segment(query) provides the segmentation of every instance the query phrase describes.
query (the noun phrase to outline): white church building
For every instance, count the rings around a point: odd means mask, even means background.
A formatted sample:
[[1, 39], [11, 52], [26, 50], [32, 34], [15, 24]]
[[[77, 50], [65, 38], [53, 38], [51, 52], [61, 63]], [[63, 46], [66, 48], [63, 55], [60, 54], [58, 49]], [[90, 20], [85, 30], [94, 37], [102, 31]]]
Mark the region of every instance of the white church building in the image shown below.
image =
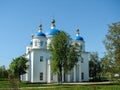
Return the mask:
[[[60, 32], [60, 30], [55, 28], [55, 20], [53, 19], [51, 23], [51, 27], [49, 31], [48, 32], [50, 33], [44, 34], [42, 31], [42, 25], [39, 26], [39, 29], [37, 34], [36, 35], [32, 35], [32, 39], [30, 45], [26, 46], [26, 52], [25, 57], [29, 60], [27, 64], [28, 66], [29, 64], [28, 70], [27, 68], [26, 74], [20, 76], [22, 81], [27, 81], [33, 83], [50, 83], [57, 82], [58, 77], [56, 76], [58, 75], [54, 75], [51, 73], [51, 69], [50, 58], [51, 54], [48, 51], [48, 47], [51, 42], [52, 38], [55, 34]], [[76, 82], [89, 81], [89, 52], [86, 52], [85, 49], [85, 42], [83, 38], [79, 35], [79, 28], [76, 32], [76, 35], [71, 44], [77, 43], [79, 46], [77, 47], [78, 57], [78, 61], [72, 70], [67, 73], [63, 73], [62, 78], [63, 76], [62, 81], [65, 82]]]

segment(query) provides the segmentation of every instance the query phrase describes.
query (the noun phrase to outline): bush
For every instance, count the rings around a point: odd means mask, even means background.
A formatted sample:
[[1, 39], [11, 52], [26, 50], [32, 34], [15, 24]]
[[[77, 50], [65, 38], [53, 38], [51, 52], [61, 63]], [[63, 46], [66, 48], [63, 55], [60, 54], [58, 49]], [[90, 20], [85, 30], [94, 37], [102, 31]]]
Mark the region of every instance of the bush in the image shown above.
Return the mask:
[[109, 81], [107, 77], [99, 77], [101, 78], [97, 77], [96, 78], [92, 78], [88, 80], [91, 82], [100, 82], [105, 81]]
[[10, 74], [9, 77], [9, 81], [10, 85], [9, 83], [10, 87], [11, 88], [13, 89], [11, 90], [18, 90], [19, 89], [19, 85], [20, 83], [19, 79], [17, 79], [13, 76], [15, 75]]
[[6, 78], [0, 78], [0, 81], [8, 81], [10, 79]]

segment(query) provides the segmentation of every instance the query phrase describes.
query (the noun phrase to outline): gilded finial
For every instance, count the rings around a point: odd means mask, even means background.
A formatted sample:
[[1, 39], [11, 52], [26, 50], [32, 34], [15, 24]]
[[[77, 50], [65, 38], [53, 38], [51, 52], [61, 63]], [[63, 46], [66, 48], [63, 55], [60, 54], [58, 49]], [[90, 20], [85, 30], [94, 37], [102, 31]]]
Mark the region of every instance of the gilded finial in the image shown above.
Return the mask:
[[55, 19], [52, 19], [51, 24], [52, 24], [51, 27], [55, 27]]
[[31, 35], [32, 39], [34, 38], [34, 34]]
[[79, 29], [76, 30], [76, 35], [79, 36], [80, 32], [79, 34]]
[[40, 24], [39, 26], [39, 30], [41, 33], [42, 29], [42, 24]]

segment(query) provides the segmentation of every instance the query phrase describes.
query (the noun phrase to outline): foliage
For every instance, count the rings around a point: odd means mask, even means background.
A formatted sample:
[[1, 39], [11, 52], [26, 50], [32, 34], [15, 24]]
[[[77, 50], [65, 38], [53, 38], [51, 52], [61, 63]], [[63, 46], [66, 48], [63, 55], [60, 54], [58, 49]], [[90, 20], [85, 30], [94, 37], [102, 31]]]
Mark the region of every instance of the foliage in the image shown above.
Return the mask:
[[55, 74], [57, 73], [58, 74], [58, 78], [60, 78], [57, 80], [61, 82], [62, 80], [62, 72], [64, 68], [64, 73], [66, 73], [73, 68], [75, 64], [78, 60], [77, 56], [77, 52], [75, 51], [75, 47], [71, 45], [71, 39], [69, 35], [62, 31], [61, 32], [53, 36], [51, 43], [49, 47], [49, 50], [51, 54], [51, 63], [52, 73]]
[[120, 22], [116, 23], [113, 23], [113, 24], [109, 26], [109, 28], [108, 32], [104, 41], [103, 40], [106, 50], [107, 50], [106, 54], [103, 58], [104, 68], [104, 70], [107, 70], [107, 72], [110, 72], [112, 76], [117, 73], [118, 74], [120, 75]]
[[107, 76], [109, 80], [112, 80], [113, 76], [113, 75], [115, 72], [113, 66], [114, 65], [111, 60], [108, 56], [109, 55], [105, 55], [103, 56], [105, 57], [101, 58], [101, 62], [103, 67], [103, 71], [102, 74], [103, 76]]
[[96, 81], [98, 77], [99, 82], [100, 81], [100, 77], [102, 70], [101, 62], [98, 60], [98, 54], [96, 53], [91, 53], [90, 55], [89, 68], [89, 77], [92, 78], [93, 81]]
[[22, 57], [20, 57], [13, 59], [13, 60], [10, 65], [10, 72], [12, 73], [9, 73], [15, 77], [15, 78], [19, 78], [20, 80], [20, 75], [27, 73], [26, 72], [26, 70], [28, 66], [26, 64], [28, 61], [26, 58], [21, 56]]
[[18, 79], [14, 78], [14, 76], [10, 75], [9, 78], [9, 87], [13, 89], [11, 90], [19, 90], [19, 85], [20, 83]]
[[0, 80], [4, 78], [4, 79], [7, 78], [8, 78], [8, 71], [5, 67], [4, 65], [0, 67]]

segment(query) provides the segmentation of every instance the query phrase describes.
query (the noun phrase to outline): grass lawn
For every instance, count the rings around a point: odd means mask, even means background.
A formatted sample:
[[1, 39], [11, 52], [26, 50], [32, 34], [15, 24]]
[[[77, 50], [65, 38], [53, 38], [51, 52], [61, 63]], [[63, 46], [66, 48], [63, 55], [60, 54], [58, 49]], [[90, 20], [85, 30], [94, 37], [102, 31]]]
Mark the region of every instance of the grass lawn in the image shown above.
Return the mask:
[[[68, 85], [64, 84], [35, 84], [25, 83], [21, 83], [19, 84], [20, 90], [120, 90], [120, 83], [114, 83], [102, 85], [72, 85], [66, 84]], [[19, 90], [17, 89], [10, 89], [12, 84], [13, 88], [16, 84], [15, 83], [11, 84], [10, 83], [9, 81], [0, 81], [0, 90]]]
[[[74, 85], [72, 86], [65, 86], [54, 88], [30, 88], [33, 90], [120, 90], [120, 86], [116, 85], [110, 86], [96, 85], [84, 85], [86, 86], [80, 85]], [[23, 90], [31, 90], [29, 88], [27, 89], [23, 88]]]

